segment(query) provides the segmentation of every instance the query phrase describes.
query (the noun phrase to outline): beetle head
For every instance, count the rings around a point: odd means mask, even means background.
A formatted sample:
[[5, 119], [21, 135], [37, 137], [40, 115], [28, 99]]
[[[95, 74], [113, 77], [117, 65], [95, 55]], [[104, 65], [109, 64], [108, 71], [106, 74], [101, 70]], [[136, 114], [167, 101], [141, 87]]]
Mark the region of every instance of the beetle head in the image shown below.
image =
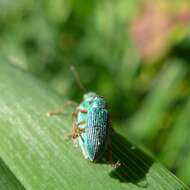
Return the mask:
[[89, 93], [84, 94], [83, 98], [85, 101], [92, 102], [95, 97], [97, 96], [96, 93], [92, 92], [87, 92]]

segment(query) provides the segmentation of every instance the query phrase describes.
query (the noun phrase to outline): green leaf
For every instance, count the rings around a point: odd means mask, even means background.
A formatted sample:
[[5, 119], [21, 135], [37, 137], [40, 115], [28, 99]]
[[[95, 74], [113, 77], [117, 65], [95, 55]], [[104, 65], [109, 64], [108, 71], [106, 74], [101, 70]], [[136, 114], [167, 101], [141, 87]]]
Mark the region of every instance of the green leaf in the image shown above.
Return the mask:
[[145, 189], [150, 189], [183, 190], [188, 188], [159, 163], [155, 161], [129, 142], [123, 137], [115, 132], [113, 136], [113, 156], [115, 160], [119, 160], [122, 164], [120, 168], [114, 170], [110, 165], [103, 161], [100, 163], [91, 163], [83, 158], [82, 154], [79, 148], [74, 147], [73, 142], [63, 139], [66, 132], [70, 131], [71, 125], [69, 110], [66, 110], [63, 116], [47, 117], [46, 112], [55, 109], [63, 104], [63, 98], [59, 96], [45, 84], [39, 81], [25, 72], [17, 69], [1, 60], [0, 63], [0, 137], [1, 141], [0, 148], [0, 156], [6, 168], [0, 172], [1, 178], [5, 177], [8, 183], [14, 183], [15, 180], [28, 190], [36, 190], [89, 189], [127, 189], [132, 190]]
[[3, 190], [24, 190], [24, 188], [13, 174], [7, 167], [1, 159], [0, 160], [0, 189]]

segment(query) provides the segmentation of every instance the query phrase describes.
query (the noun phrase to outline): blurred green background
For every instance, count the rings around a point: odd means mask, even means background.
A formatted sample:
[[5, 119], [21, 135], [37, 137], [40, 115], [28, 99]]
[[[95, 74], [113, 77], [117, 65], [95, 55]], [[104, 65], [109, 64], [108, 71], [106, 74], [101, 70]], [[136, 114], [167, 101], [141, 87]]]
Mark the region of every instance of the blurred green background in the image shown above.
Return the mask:
[[113, 126], [117, 126], [122, 133], [137, 144], [143, 145], [149, 150], [177, 176], [190, 186], [190, 95], [190, 0], [154, 0], [116, 0], [104, 0], [100, 1], [96, 0], [87, 1], [83, 0], [41, 0], [37, 1], [31, 0], [0, 0], [0, 56], [34, 75], [47, 83], [60, 94], [76, 101], [81, 102], [83, 92], [77, 86], [73, 76], [69, 69], [70, 65], [74, 65], [80, 74], [82, 82], [89, 91], [94, 91], [103, 96], [107, 99], [112, 119]]

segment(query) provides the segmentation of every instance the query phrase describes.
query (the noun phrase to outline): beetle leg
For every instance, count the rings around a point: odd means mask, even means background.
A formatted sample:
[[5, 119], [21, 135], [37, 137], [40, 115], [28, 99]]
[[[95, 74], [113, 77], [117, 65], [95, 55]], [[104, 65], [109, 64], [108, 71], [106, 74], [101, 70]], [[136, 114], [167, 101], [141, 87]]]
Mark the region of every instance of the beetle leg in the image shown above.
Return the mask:
[[108, 160], [109, 158], [109, 162], [111, 166], [111, 167], [115, 169], [118, 168], [121, 164], [119, 160], [118, 161], [114, 163], [112, 153], [112, 146], [111, 141], [109, 138], [108, 145], [108, 152], [109, 156]]
[[81, 134], [85, 132], [85, 129], [84, 128], [80, 128], [79, 126], [84, 124], [87, 122], [84, 121], [82, 121], [78, 123], [74, 122], [71, 134], [66, 135], [66, 137], [68, 137], [74, 139], [78, 138]]
[[111, 122], [109, 117], [108, 122], [108, 124], [110, 132], [109, 136], [110, 136], [109, 140], [108, 141], [108, 160], [112, 168], [113, 167], [115, 169], [119, 167], [121, 164], [119, 160], [115, 163], [114, 164], [113, 158], [112, 151], [111, 136], [114, 131], [113, 127], [111, 126]]
[[73, 122], [72, 133], [71, 132], [70, 137], [74, 139], [80, 136], [84, 129], [80, 128], [79, 125], [82, 125], [86, 123], [85, 121], [82, 121], [78, 123], [77, 122], [78, 111], [79, 112], [83, 111], [81, 112], [86, 113], [87, 113], [87, 110], [83, 109], [78, 109], [74, 112], [72, 112], [72, 124]]
[[71, 106], [77, 107], [78, 105], [76, 102], [72, 101], [68, 100], [70, 101], [65, 102], [65, 104], [60, 108], [52, 112], [47, 112], [47, 116], [50, 116], [57, 115], [64, 112], [66, 107]]
[[84, 132], [85, 132], [85, 129], [84, 128], [80, 128], [79, 126], [84, 124], [87, 122], [83, 121], [80, 121], [82, 122], [76, 123], [73, 125], [72, 135], [73, 140], [74, 139], [78, 137]]
[[78, 124], [77, 122], [77, 126], [81, 125], [86, 124], [86, 121], [84, 119], [82, 122], [81, 120]]
[[[77, 124], [77, 119], [78, 113], [79, 111], [80, 113], [81, 109], [77, 109], [74, 113], [73, 111], [71, 115], [72, 117], [72, 123], [73, 123], [72, 127], [72, 131], [71, 133], [66, 135], [66, 137], [68, 137], [74, 139], [78, 138], [84, 131], [84, 129], [79, 127], [79, 126], [84, 124], [87, 122], [83, 121], [82, 121], [78, 123]], [[84, 111], [82, 108], [82, 112], [85, 113], [88, 111], [84, 109]]]
[[71, 117], [72, 115], [72, 122], [73, 124], [76, 123], [78, 112], [79, 111], [74, 111], [76, 112], [72, 112]]

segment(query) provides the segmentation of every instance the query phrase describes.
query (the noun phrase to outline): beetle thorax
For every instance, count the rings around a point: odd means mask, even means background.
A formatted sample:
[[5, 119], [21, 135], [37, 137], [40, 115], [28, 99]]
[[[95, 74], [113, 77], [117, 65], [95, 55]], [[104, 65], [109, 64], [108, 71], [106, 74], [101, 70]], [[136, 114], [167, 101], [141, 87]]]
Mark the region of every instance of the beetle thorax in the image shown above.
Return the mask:
[[101, 96], [96, 96], [93, 100], [91, 105], [93, 106], [91, 107], [98, 108], [106, 108], [106, 103], [104, 99], [105, 98], [99, 97]]

